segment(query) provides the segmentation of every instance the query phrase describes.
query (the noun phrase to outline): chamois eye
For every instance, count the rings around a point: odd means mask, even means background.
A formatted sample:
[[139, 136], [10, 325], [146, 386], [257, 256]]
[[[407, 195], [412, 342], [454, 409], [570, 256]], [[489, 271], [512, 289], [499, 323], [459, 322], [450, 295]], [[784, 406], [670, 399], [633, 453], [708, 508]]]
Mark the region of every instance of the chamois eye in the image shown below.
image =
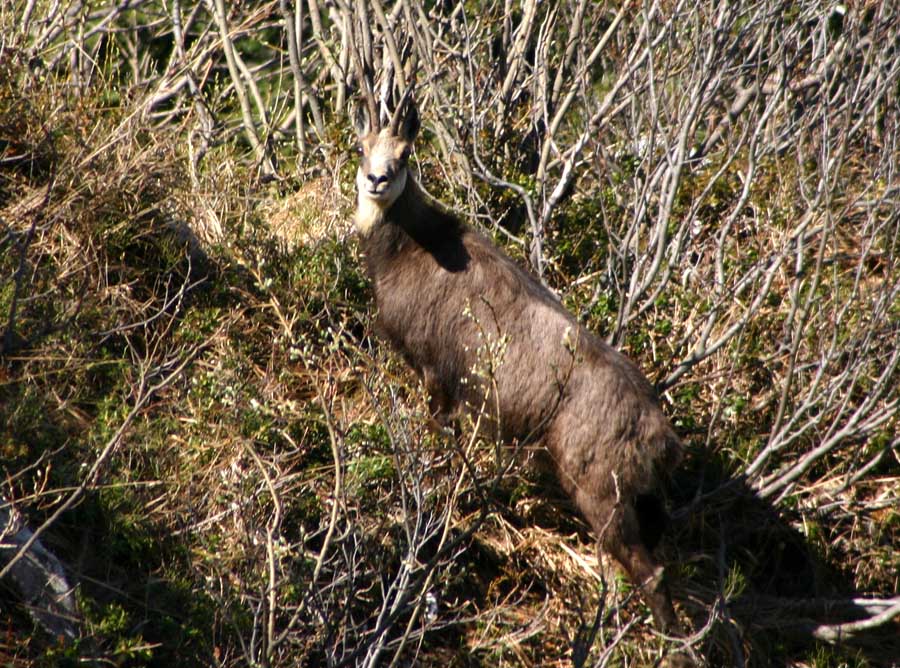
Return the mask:
[[408, 159], [410, 155], [410, 147], [405, 147], [402, 152], [401, 156], [401, 160], [405, 160], [404, 161]]

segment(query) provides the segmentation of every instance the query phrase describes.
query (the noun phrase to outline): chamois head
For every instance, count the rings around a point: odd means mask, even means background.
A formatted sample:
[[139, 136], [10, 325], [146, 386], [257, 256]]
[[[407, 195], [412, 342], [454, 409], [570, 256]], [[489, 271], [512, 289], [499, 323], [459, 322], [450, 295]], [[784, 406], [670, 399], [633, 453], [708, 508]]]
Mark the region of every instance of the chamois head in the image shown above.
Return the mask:
[[365, 235], [382, 219], [384, 214], [402, 193], [406, 185], [408, 157], [420, 125], [418, 113], [413, 103], [403, 104], [407, 101], [405, 96], [394, 113], [389, 126], [380, 128], [375, 110], [362, 108], [357, 116], [356, 129], [358, 134], [360, 160], [356, 178], [358, 193], [358, 203], [356, 222], [358, 231]]

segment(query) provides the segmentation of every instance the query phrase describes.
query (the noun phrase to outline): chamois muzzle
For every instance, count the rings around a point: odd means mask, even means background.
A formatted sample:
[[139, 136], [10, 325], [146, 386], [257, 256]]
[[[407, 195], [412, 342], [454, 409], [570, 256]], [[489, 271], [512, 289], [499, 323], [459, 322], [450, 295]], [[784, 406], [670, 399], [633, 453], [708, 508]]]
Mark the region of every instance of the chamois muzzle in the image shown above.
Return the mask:
[[370, 173], [366, 177], [368, 182], [367, 187], [368, 192], [372, 194], [378, 194], [378, 192], [388, 187], [395, 175], [395, 171], [389, 168], [384, 174], [378, 175]]

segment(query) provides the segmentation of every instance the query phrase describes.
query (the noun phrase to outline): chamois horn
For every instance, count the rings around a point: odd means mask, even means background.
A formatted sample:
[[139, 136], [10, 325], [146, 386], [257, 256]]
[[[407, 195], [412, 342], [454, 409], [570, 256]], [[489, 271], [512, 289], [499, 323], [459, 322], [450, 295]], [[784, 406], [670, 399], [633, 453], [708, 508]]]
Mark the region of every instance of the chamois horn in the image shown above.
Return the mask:
[[414, 87], [414, 79], [411, 79], [398, 103], [395, 106], [390, 122], [390, 130], [392, 135], [396, 135], [398, 131], [404, 108], [407, 102], [410, 98]]

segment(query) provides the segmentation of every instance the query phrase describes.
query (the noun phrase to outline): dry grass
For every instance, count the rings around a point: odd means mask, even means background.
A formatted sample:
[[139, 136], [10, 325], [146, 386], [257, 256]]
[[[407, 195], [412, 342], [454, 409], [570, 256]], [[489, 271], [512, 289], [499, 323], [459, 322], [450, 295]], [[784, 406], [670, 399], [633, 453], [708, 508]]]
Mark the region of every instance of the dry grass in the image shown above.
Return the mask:
[[302, 185], [298, 190], [282, 198], [267, 201], [262, 206], [260, 212], [268, 228], [274, 236], [284, 241], [289, 248], [297, 246], [311, 246], [325, 239], [336, 239], [346, 240], [352, 232], [352, 219], [347, 208], [346, 198], [340, 191], [339, 185], [332, 182], [329, 177], [320, 177]]

